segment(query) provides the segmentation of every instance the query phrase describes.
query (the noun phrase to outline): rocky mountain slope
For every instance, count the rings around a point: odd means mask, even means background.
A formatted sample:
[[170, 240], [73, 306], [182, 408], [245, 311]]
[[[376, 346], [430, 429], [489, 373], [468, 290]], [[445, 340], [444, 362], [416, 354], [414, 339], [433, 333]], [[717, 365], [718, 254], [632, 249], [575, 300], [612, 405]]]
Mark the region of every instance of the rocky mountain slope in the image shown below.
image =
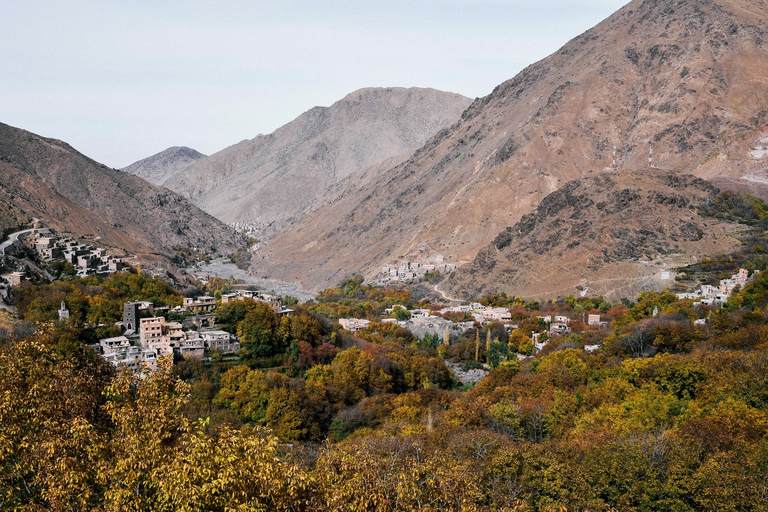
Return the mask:
[[764, 180], [768, 173], [768, 37], [768, 4], [758, 0], [634, 0], [603, 22], [566, 44], [563, 48], [497, 87], [491, 94], [472, 103], [457, 123], [437, 134], [404, 163], [379, 174], [378, 179], [313, 214], [274, 239], [254, 262], [253, 272], [298, 280], [320, 288], [356, 271], [371, 275], [380, 264], [417, 255], [425, 246], [453, 261], [471, 260], [503, 230], [534, 209], [544, 197], [573, 179], [592, 176], [613, 164], [616, 145], [616, 168], [646, 170], [652, 144], [654, 165], [707, 178]]
[[161, 185], [170, 177], [182, 171], [192, 163], [207, 156], [191, 148], [174, 146], [154, 155], [136, 162], [122, 169], [122, 171], [138, 176], [157, 185]]
[[469, 298], [502, 291], [517, 295], [546, 298], [575, 294], [587, 289], [590, 295], [603, 295], [610, 300], [636, 296], [638, 292], [672, 285], [673, 274], [663, 275], [665, 271], [692, 262], [694, 256], [728, 252], [741, 244], [727, 233], [736, 227], [699, 214], [699, 206], [715, 198], [717, 189], [707, 182], [691, 175], [657, 170], [607, 172], [591, 178], [573, 180], [546, 197], [534, 211], [500, 233], [490, 245], [481, 250], [472, 262], [459, 268], [441, 287], [449, 296]]
[[20, 228], [28, 224], [32, 219], [16, 206], [5, 200], [0, 203], [0, 236], [16, 231]]
[[315, 107], [269, 135], [260, 135], [251, 140], [246, 140], [196, 162], [168, 179], [165, 185], [189, 198], [203, 209], [228, 223], [237, 222], [272, 226], [262, 234], [268, 234], [342, 195], [346, 188], [337, 186], [340, 181], [357, 171], [420, 146], [441, 129], [456, 121], [471, 101], [463, 96], [430, 89], [372, 88], [355, 91], [329, 107]]
[[230, 229], [177, 194], [132, 175], [108, 168], [86, 157], [62, 141], [42, 137], [27, 131], [0, 123], [0, 202], [9, 204], [28, 215], [40, 218], [46, 225], [79, 237], [100, 237], [102, 244], [124, 249], [130, 253], [148, 256], [170, 254], [170, 247], [194, 249], [201, 253], [230, 253], [241, 247], [244, 241]]

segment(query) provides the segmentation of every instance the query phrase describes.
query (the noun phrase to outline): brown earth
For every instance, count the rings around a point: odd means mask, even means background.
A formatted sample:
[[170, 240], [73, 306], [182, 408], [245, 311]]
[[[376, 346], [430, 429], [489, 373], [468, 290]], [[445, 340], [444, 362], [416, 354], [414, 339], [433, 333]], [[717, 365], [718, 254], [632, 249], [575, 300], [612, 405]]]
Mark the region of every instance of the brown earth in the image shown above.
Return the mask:
[[107, 167], [86, 157], [62, 141], [42, 137], [27, 131], [0, 123], [0, 202], [25, 215], [40, 218], [45, 225], [77, 237], [92, 238], [99, 237], [102, 245], [115, 247], [156, 261], [158, 255], [170, 256], [172, 247], [181, 247], [207, 254], [234, 252], [246, 242], [230, 229], [177, 194], [139, 178]]
[[5, 235], [18, 230], [22, 227], [27, 225], [32, 219], [16, 206], [7, 201], [2, 201], [0, 204], [0, 236]]
[[457, 269], [441, 288], [448, 294], [466, 299], [499, 292], [545, 299], [588, 291], [590, 296], [602, 295], [610, 300], [635, 296], [639, 292], [673, 285], [674, 272], [662, 280], [662, 272], [693, 262], [694, 258], [713, 253], [728, 253], [741, 244], [731, 233], [740, 226], [721, 222], [699, 215], [699, 206], [715, 197], [718, 190], [707, 182], [686, 174], [655, 170], [606, 172], [592, 178], [573, 180], [545, 198], [536, 210], [499, 234], [490, 245], [480, 251], [472, 262]]
[[634, 0], [602, 23], [566, 44], [562, 49], [497, 87], [491, 94], [474, 102], [455, 125], [439, 132], [405, 162], [379, 173], [376, 178], [282, 232], [253, 259], [252, 272], [302, 283], [311, 288], [323, 288], [357, 271], [371, 277], [381, 264], [418, 255], [421, 247], [444, 255], [447, 261], [471, 260], [504, 230], [535, 209], [542, 199], [573, 179], [594, 176], [612, 165], [614, 145], [618, 169], [647, 170], [651, 143], [654, 165], [705, 178], [767, 175], [768, 153], [758, 151], [768, 132], [768, 4], [758, 0]]

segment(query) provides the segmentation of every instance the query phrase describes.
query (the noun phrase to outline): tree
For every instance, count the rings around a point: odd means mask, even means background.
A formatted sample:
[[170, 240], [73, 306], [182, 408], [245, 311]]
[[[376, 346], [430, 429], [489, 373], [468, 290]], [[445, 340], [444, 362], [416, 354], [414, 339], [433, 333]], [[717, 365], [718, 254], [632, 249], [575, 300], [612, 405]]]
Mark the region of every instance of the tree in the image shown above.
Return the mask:
[[401, 306], [395, 306], [391, 316], [399, 321], [405, 321], [410, 319], [411, 315], [409, 311], [405, 308]]
[[510, 333], [509, 340], [509, 344], [516, 352], [523, 353], [523, 348], [531, 353], [532, 353], [533, 349], [533, 343], [531, 339], [522, 329], [519, 328], [514, 330]]
[[105, 508], [115, 510], [120, 509], [149, 510], [162, 484], [155, 475], [176, 456], [173, 448], [189, 431], [189, 422], [182, 413], [190, 387], [176, 378], [172, 372], [172, 361], [169, 356], [159, 360], [160, 369], [140, 380], [126, 371], [121, 372], [118, 376], [104, 391], [107, 401], [104, 408], [113, 425], [110, 435], [109, 445], [110, 453], [98, 466], [99, 482], [105, 489], [103, 496]]
[[69, 509], [84, 510], [96, 508], [99, 499], [95, 493], [98, 470], [94, 460], [101, 456], [106, 439], [102, 429], [105, 419], [101, 413], [101, 406], [104, 400], [101, 391], [112, 376], [112, 369], [99, 358], [94, 358], [82, 351], [63, 354], [56, 349], [56, 340], [49, 329], [43, 329], [31, 338], [3, 346], [0, 350], [0, 508], [7, 510]]
[[247, 350], [251, 357], [266, 357], [282, 353], [287, 347], [286, 342], [277, 336], [277, 329], [279, 325], [279, 319], [270, 306], [262, 302], [256, 302], [249, 309], [238, 326], [237, 333], [240, 338], [241, 345]]

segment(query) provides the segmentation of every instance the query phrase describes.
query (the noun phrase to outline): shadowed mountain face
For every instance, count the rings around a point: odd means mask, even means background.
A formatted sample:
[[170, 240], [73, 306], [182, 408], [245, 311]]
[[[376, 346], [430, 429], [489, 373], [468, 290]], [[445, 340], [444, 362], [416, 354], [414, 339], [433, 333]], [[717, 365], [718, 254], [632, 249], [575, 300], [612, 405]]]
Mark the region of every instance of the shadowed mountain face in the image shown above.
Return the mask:
[[0, 236], [17, 230], [29, 223], [32, 219], [16, 206], [4, 199], [0, 204]]
[[342, 195], [347, 187], [355, 187], [357, 182], [339, 183], [355, 172], [420, 146], [441, 129], [455, 122], [471, 101], [463, 96], [429, 89], [375, 88], [356, 91], [329, 107], [315, 107], [271, 134], [244, 141], [198, 161], [169, 177], [164, 185], [186, 196], [211, 214], [227, 222], [240, 222], [271, 227], [262, 230], [262, 235], [267, 235]]
[[135, 254], [168, 254], [171, 247], [195, 248], [202, 253], [232, 253], [245, 242], [230, 229], [177, 194], [139, 178], [107, 167], [86, 157], [64, 142], [39, 136], [23, 130], [0, 123], [0, 199], [14, 206], [28, 215], [38, 217], [54, 229], [80, 236], [99, 236], [103, 244], [121, 248]]
[[193, 149], [186, 147], [172, 147], [150, 157], [138, 161], [122, 169], [122, 171], [138, 176], [157, 185], [161, 185], [170, 177], [180, 172], [194, 162], [207, 156]]
[[254, 262], [254, 272], [305, 281], [309, 286], [324, 287], [355, 271], [371, 275], [380, 264], [415, 255], [424, 244], [447, 259], [470, 261], [508, 226], [512, 226], [549, 194], [573, 179], [592, 176], [614, 163], [619, 169], [645, 171], [653, 144], [653, 165], [706, 178], [765, 180], [768, 170], [768, 4], [758, 0], [635, 0], [594, 28], [574, 39], [554, 54], [528, 68], [471, 105], [456, 124], [438, 133], [405, 162], [379, 174], [377, 178], [286, 230], [268, 244]]
[[573, 180], [545, 198], [534, 212], [526, 215], [517, 223], [501, 232], [490, 245], [482, 249], [474, 260], [458, 269], [443, 286], [449, 296], [467, 298], [478, 297], [488, 293], [506, 292], [524, 296], [546, 298], [575, 294], [585, 288], [592, 295], [604, 295], [608, 300], [636, 296], [639, 292], [671, 285], [674, 281], [661, 278], [664, 271], [692, 262], [690, 256], [726, 252], [739, 246], [739, 241], [726, 234], [733, 226], [699, 214], [699, 207], [715, 197], [717, 190], [707, 182], [690, 175], [658, 170], [644, 170], [637, 173], [629, 171], [605, 172], [593, 178]]

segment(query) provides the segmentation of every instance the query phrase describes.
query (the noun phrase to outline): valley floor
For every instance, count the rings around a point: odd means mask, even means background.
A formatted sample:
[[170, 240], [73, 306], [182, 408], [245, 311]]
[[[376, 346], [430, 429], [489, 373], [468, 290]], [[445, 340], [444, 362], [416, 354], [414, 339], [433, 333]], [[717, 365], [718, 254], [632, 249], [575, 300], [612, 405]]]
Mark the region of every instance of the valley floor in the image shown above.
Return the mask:
[[313, 294], [302, 290], [301, 285], [297, 283], [290, 283], [269, 279], [257, 278], [248, 274], [245, 270], [239, 268], [234, 264], [221, 259], [216, 259], [195, 267], [187, 269], [187, 273], [194, 275], [199, 279], [205, 279], [209, 277], [217, 277], [223, 279], [228, 279], [233, 278], [245, 285], [254, 285], [266, 290], [271, 291], [280, 296], [293, 296], [303, 302], [315, 298]]

